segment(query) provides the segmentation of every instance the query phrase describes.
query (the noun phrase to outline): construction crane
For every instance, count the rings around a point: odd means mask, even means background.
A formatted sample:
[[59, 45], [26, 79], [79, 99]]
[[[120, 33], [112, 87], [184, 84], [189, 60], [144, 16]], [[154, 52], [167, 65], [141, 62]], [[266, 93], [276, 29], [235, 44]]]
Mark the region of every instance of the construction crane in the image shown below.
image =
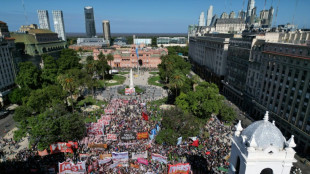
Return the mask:
[[298, 5], [298, 0], [295, 0], [295, 7], [292, 20], [292, 25], [294, 25], [294, 22], [296, 21], [294, 21], [297, 7]]
[[279, 3], [280, 5], [280, 0], [278, 0], [278, 3], [276, 9], [275, 19], [274, 22], [274, 26], [276, 26], [277, 19], [278, 11]]
[[24, 9], [24, 14], [26, 22], [26, 25], [30, 24], [28, 22], [28, 17], [26, 12], [25, 3], [24, 5], [24, 0], [20, 0], [22, 1], [23, 11]]

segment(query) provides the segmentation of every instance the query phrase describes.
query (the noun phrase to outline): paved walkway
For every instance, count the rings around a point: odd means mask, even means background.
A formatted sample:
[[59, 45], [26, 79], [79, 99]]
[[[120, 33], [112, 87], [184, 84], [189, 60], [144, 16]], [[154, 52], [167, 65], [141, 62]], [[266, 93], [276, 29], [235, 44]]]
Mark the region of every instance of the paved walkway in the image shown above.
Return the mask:
[[152, 76], [148, 71], [144, 72], [140, 71], [139, 75], [137, 72], [133, 72], [133, 82], [135, 86], [139, 86], [141, 88], [145, 88], [145, 92], [144, 93], [140, 95], [130, 96], [122, 95], [118, 93], [118, 90], [127, 86], [129, 86], [130, 82], [129, 78], [130, 74], [125, 74], [126, 79], [123, 85], [112, 86], [107, 88], [107, 89], [99, 93], [96, 98], [100, 100], [122, 99], [136, 99], [149, 100], [147, 101], [153, 100], [157, 100], [168, 96], [167, 91], [165, 90], [161, 87], [150, 85], [148, 85], [148, 81], [147, 83], [149, 77]]

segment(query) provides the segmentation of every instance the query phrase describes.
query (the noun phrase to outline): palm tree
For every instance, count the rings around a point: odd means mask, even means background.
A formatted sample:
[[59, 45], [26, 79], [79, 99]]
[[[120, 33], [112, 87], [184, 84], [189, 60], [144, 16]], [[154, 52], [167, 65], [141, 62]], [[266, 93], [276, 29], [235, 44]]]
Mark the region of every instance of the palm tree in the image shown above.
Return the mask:
[[104, 79], [106, 68], [107, 60], [105, 55], [101, 52], [100, 53], [98, 56], [98, 60], [96, 66], [98, 72], [99, 74], [99, 71], [102, 76], [104, 81]]
[[178, 90], [179, 89], [183, 86], [186, 79], [185, 75], [181, 72], [178, 70], [174, 72], [170, 79], [171, 79], [169, 84], [173, 89], [174, 87], [176, 91], [176, 95], [175, 95], [177, 98]]
[[114, 57], [111, 53], [107, 55], [107, 60], [110, 61], [111, 73], [112, 75], [112, 62], [114, 59]]
[[72, 112], [74, 112], [73, 99], [73, 93], [76, 89], [78, 85], [77, 84], [76, 80], [75, 80], [73, 75], [71, 74], [65, 73], [67, 74], [63, 74], [59, 75], [57, 79], [58, 81], [62, 86], [64, 90], [69, 92], [70, 94], [71, 100]]
[[199, 83], [200, 81], [200, 77], [198, 75], [194, 75], [192, 78], [193, 86], [193, 91], [196, 91], [196, 87]]

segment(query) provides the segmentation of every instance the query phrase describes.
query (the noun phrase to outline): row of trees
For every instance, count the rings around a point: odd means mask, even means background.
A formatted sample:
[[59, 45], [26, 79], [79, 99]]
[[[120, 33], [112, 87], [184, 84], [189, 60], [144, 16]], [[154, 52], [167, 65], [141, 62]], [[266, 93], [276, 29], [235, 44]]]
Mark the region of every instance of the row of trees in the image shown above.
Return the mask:
[[43, 65], [41, 70], [30, 62], [24, 62], [19, 64], [19, 73], [16, 79], [19, 88], [14, 89], [9, 98], [12, 103], [16, 103], [20, 105], [15, 111], [13, 118], [18, 124], [18, 130], [14, 135], [16, 139], [29, 135], [31, 144], [36, 145], [41, 149], [47, 148], [49, 144], [59, 141], [77, 140], [84, 136], [85, 130], [85, 126], [79, 126], [84, 124], [84, 116], [79, 112], [75, 112], [75, 99], [82, 95], [88, 88], [94, 95], [94, 89], [99, 86], [98, 80], [94, 77], [99, 74], [103, 77], [109, 73], [110, 67], [107, 60], [113, 60], [113, 55], [107, 56], [99, 54], [99, 60], [94, 60], [92, 56], [88, 57], [85, 66], [79, 63], [80, 59], [75, 51], [70, 49], [64, 49], [57, 60], [48, 55], [42, 55]]

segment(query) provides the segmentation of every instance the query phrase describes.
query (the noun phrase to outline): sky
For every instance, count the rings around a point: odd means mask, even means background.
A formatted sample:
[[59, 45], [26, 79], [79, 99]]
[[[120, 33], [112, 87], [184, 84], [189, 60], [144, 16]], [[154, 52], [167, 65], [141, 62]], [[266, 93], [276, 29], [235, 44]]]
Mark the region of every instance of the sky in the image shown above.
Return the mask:
[[[102, 33], [102, 20], [110, 20], [111, 30], [112, 33], [186, 33], [189, 24], [198, 24], [198, 19], [201, 12], [205, 12], [205, 16], [210, 5], [213, 5], [213, 13], [220, 16], [222, 12], [230, 13], [231, 10], [237, 12], [243, 8], [243, 1], [245, 1], [243, 10], [246, 10], [248, 0], [24, 0], [25, 8], [28, 20], [26, 20], [22, 3], [23, 0], [0, 0], [0, 20], [7, 23], [10, 31], [17, 31], [21, 25], [34, 23], [38, 24], [37, 10], [48, 10], [51, 27], [54, 31], [52, 15], [52, 10], [62, 10], [64, 15], [65, 29], [66, 33], [73, 32], [85, 33], [84, 6], [93, 6], [94, 9], [96, 28], [97, 33]], [[294, 22], [300, 28], [310, 28], [310, 16], [308, 12], [310, 4], [310, 0], [266, 0], [266, 9], [269, 9], [272, 4], [275, 9], [275, 14], [278, 3], [278, 15], [276, 25], [281, 24], [292, 23], [294, 18]], [[260, 11], [264, 9], [265, 0], [256, 0], [257, 12], [258, 16]]]

